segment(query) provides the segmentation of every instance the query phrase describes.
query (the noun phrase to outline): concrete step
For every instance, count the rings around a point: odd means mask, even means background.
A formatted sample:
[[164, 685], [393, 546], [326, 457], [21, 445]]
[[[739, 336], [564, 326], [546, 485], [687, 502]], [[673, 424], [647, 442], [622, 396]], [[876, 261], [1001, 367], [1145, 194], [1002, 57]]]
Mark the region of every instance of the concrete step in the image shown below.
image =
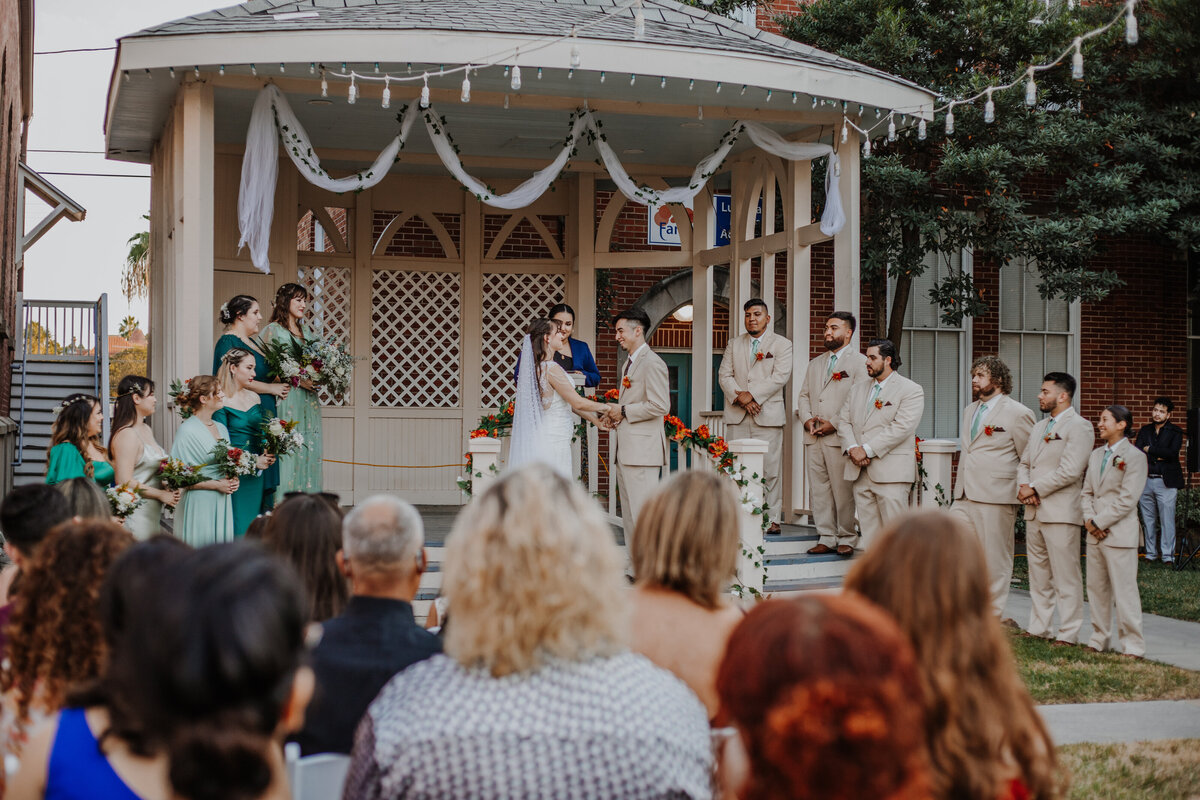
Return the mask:
[[790, 582], [814, 579], [839, 579], [847, 573], [853, 559], [831, 554], [813, 555], [804, 552], [792, 555], [767, 556], [767, 582]]
[[843, 582], [842, 576], [836, 577], [821, 577], [798, 580], [768, 580], [765, 588], [767, 594], [776, 594], [807, 591], [839, 591]]
[[781, 535], [764, 535], [764, 546], [767, 557], [779, 555], [790, 555], [802, 553], [817, 543], [819, 536], [815, 530], [810, 528], [795, 528], [791, 526], [785, 526]]

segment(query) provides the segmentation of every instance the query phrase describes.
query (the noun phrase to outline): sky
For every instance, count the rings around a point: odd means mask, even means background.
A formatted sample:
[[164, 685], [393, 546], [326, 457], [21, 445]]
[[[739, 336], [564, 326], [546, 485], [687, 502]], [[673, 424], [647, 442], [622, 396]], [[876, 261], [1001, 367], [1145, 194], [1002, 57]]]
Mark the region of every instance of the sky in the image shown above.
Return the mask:
[[[122, 318], [131, 313], [145, 330], [149, 321], [146, 299], [125, 300], [119, 281], [131, 235], [148, 228], [141, 216], [149, 212], [150, 179], [69, 176], [48, 174], [47, 179], [88, 211], [84, 222], [60, 221], [25, 254], [24, 293], [28, 299], [95, 300], [103, 293], [108, 293], [110, 332], [115, 333]], [[116, 51], [106, 51], [34, 56], [34, 101], [28, 141], [28, 166], [39, 172], [117, 173], [149, 176], [149, 166], [104, 159], [103, 121], [108, 84]], [[235, 0], [37, 0], [35, 7], [35, 51], [115, 46], [116, 38], [162, 22], [234, 4]], [[33, 227], [50, 209], [29, 193], [26, 205], [26, 229]], [[38, 150], [79, 150], [96, 152], [79, 154], [34, 152]]]

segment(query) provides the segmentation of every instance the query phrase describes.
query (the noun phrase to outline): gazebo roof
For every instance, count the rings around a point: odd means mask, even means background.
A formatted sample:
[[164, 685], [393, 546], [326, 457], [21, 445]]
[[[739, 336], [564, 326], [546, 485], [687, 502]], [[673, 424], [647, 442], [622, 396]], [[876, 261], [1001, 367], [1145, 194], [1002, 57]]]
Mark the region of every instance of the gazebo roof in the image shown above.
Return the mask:
[[[748, 113], [788, 134], [822, 123], [827, 137], [840, 118], [843, 100], [852, 116], [861, 104], [869, 121], [889, 111], [928, 118], [935, 98], [930, 91], [887, 73], [671, 0], [644, 0], [645, 35], [634, 39], [634, 10], [617, 0], [254, 0], [158, 25], [120, 39], [109, 95], [105, 131], [110, 158], [147, 162], [183, 76], [197, 69], [216, 86], [217, 142], [242, 139], [253, 89], [271, 75], [291, 98], [318, 146], [335, 146], [319, 139], [323, 121], [298, 98], [318, 97], [315, 67], [417, 77], [427, 72], [434, 92], [454, 90], [463, 76], [438, 76], [442, 68], [472, 63], [529, 43], [516, 60], [527, 75], [512, 108], [520, 109], [529, 130], [560, 128], [567, 108], [590, 103], [621, 129], [649, 143], [636, 145], [647, 163], [672, 163], [675, 155], [687, 162], [710, 147], [732, 117]], [[496, 99], [511, 91], [499, 65], [471, 74], [476, 94], [493, 100], [456, 105], [454, 112], [475, 128], [476, 142], [460, 142], [472, 152], [491, 152], [514, 139], [515, 113], [499, 112]], [[393, 115], [378, 114], [378, 85], [371, 85], [359, 105], [344, 108], [345, 80], [330, 78], [330, 95], [342, 98], [337, 118], [341, 131], [362, 139], [360, 144], [338, 137], [339, 147], [378, 148], [394, 128]], [[571, 42], [559, 39], [576, 28], [584, 62], [579, 70], [569, 71]], [[679, 127], [680, 110], [705, 108], [704, 123]], [[673, 105], [675, 121], [668, 126], [652, 125], [655, 109]], [[418, 86], [393, 83], [393, 96], [403, 103]], [[494, 142], [485, 135], [494, 126]]]

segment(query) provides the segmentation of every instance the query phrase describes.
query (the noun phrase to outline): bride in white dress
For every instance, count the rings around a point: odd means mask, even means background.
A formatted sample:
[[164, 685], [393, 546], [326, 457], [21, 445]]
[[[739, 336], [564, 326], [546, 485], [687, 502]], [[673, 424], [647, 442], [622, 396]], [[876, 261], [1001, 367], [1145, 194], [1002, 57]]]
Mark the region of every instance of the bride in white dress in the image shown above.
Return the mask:
[[533, 462], [544, 462], [568, 479], [574, 479], [571, 448], [576, 415], [602, 427], [607, 427], [601, 415], [606, 406], [578, 394], [573, 381], [561, 367], [553, 361], [553, 355], [568, 335], [556, 322], [546, 319], [534, 319], [524, 339], [517, 369], [517, 386], [511, 442], [507, 468], [511, 469]]

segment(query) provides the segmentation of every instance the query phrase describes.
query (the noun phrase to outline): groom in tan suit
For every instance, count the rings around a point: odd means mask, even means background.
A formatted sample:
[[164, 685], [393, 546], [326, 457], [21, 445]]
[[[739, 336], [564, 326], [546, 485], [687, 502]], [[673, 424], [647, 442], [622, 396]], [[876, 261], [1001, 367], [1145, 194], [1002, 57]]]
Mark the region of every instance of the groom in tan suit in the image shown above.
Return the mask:
[[1056, 603], [1060, 619], [1056, 640], [1069, 644], [1076, 643], [1083, 619], [1083, 585], [1080, 561], [1080, 530], [1084, 520], [1080, 499], [1085, 471], [1094, 440], [1092, 425], [1075, 412], [1071, 404], [1076, 388], [1076, 380], [1067, 373], [1052, 372], [1045, 375], [1038, 398], [1040, 410], [1050, 415], [1035, 425], [1018, 467], [1018, 500], [1025, 505], [1027, 559], [1032, 607], [1027, 631], [1035, 636], [1049, 637], [1052, 633], [1053, 615]]
[[628, 355], [621, 372], [618, 402], [606, 411], [606, 418], [617, 427], [615, 459], [625, 543], [628, 552], [631, 543], [637, 514], [647, 497], [656, 489], [668, 452], [663, 419], [670, 409], [668, 370], [664, 361], [649, 348], [645, 337], [650, 325], [649, 318], [643, 310], [634, 308], [622, 313], [615, 321], [615, 337], [618, 344]]
[[851, 343], [857, 325], [854, 314], [835, 310], [826, 320], [823, 339], [826, 352], [808, 364], [798, 399], [797, 416], [804, 426], [805, 458], [810, 483], [811, 511], [820, 540], [808, 553], [851, 555], [858, 542], [852, 481], [846, 479], [842, 442], [837, 432], [838, 416], [853, 386], [870, 382], [865, 358]]
[[726, 440], [753, 438], [768, 442], [764, 468], [771, 525], [766, 533], [779, 534], [782, 517], [782, 497], [780, 471], [783, 446], [783, 428], [786, 421], [783, 388], [790, 378], [792, 370], [792, 346], [789, 340], [774, 333], [770, 326], [771, 318], [764, 300], [755, 297], [744, 304], [746, 333], [730, 339], [725, 349], [719, 370], [719, 383], [725, 395], [724, 420], [727, 426]]
[[847, 457], [844, 476], [854, 482], [854, 497], [859, 519], [863, 549], [868, 547], [884, 526], [907, 511], [909, 493], [916, 476], [915, 438], [924, 410], [923, 387], [894, 371], [902, 364], [893, 342], [886, 339], [873, 339], [866, 349], [866, 371], [873, 380], [854, 386], [838, 416], [838, 433]]
[[1019, 463], [1035, 423], [1034, 415], [1027, 407], [1010, 397], [1012, 378], [1009, 368], [997, 357], [985, 356], [972, 363], [972, 387], [976, 400], [964, 409], [960, 431], [962, 444], [954, 489], [952, 510], [978, 538], [985, 552], [993, 609], [997, 616], [1002, 616], [1008, 598], [1013, 568]]

